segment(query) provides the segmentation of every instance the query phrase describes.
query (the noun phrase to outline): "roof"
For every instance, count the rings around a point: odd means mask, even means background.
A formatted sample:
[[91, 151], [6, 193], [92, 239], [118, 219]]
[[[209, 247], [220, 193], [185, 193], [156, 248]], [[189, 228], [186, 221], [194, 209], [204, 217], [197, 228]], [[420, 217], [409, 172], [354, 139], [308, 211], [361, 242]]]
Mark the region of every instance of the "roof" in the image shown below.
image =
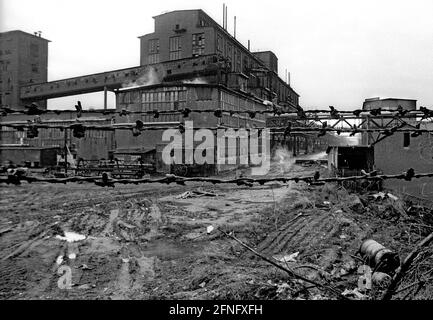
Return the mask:
[[154, 18], [159, 17], [164, 15], [169, 14], [180, 12], [188, 12], [188, 11], [192, 12], [196, 11], [200, 11], [205, 12], [201, 9], [186, 9], [182, 10], [175, 10], [161, 13], [161, 14], [156, 15], [151, 18]]
[[368, 98], [367, 100], [366, 98], [364, 102], [368, 102], [383, 101], [392, 101], [399, 100], [414, 101], [418, 101], [415, 99], [399, 98]]
[[25, 32], [21, 30], [12, 30], [10, 31], [2, 32], [0, 33], [0, 37], [5, 36], [7, 36], [9, 34], [18, 33], [22, 34], [26, 36], [35, 38], [39, 40], [42, 40], [47, 42], [51, 42], [51, 41], [42, 37], [37, 36], [33, 34]]

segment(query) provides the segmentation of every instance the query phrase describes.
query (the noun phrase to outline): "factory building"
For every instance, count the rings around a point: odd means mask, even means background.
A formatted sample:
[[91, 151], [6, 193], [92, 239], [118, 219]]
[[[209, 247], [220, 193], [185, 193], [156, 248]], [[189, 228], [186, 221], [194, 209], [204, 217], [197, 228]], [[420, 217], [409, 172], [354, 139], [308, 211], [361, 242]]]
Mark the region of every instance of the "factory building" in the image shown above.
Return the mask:
[[[214, 127], [229, 128], [259, 128], [265, 126], [265, 118], [264, 114], [257, 114], [253, 119], [246, 114], [229, 114], [230, 111], [260, 111], [267, 110], [267, 106], [263, 104], [261, 100], [255, 99], [220, 85], [184, 83], [170, 84], [163, 84], [121, 89], [116, 94], [117, 109], [128, 111], [175, 111], [187, 107], [191, 109], [206, 109], [227, 111], [217, 118], [213, 113], [193, 113], [185, 117], [180, 113], [168, 114], [160, 114], [157, 119], [152, 115], [139, 115], [135, 114], [123, 116], [116, 116], [116, 123], [133, 123], [139, 119], [148, 127], [176, 127], [181, 124], [185, 125], [186, 121], [192, 121], [194, 128], [210, 128]], [[143, 131], [139, 136], [133, 136], [131, 131], [121, 130], [116, 130], [116, 138], [117, 148], [114, 156], [118, 159], [129, 161], [141, 158], [156, 164], [156, 169], [161, 172], [171, 172], [170, 167], [162, 161], [162, 152], [169, 142], [163, 140], [164, 129]], [[229, 162], [218, 164], [213, 163], [206, 167], [206, 173], [216, 173], [239, 166], [240, 148], [236, 145], [233, 150], [219, 150], [215, 148], [207, 151], [214, 153], [214, 160], [217, 156], [226, 157], [230, 154], [238, 156], [237, 163], [231, 165]], [[184, 144], [178, 146], [184, 158], [188, 147]], [[213, 145], [217, 146], [215, 134]], [[190, 150], [195, 150], [196, 144]]]
[[[23, 109], [24, 105], [20, 98], [20, 89], [22, 86], [36, 83], [42, 83], [47, 81], [48, 60], [48, 46], [49, 40], [42, 38], [40, 33], [31, 34], [18, 30], [0, 33], [0, 106], [5, 106]], [[46, 100], [35, 100], [41, 108], [46, 108]]]
[[[203, 10], [179, 10], [155, 16], [155, 31], [140, 37], [140, 66], [48, 82], [46, 78], [29, 80], [17, 86], [19, 102], [10, 101], [6, 105], [13, 108], [48, 99], [100, 91], [114, 91], [116, 98], [116, 110], [137, 111], [171, 110], [175, 112], [182, 108], [199, 109], [203, 108], [224, 111], [236, 110], [255, 111], [276, 107], [283, 111], [289, 111], [299, 106], [299, 96], [292, 87], [278, 76], [278, 59], [272, 51], [252, 52], [210, 17]], [[66, 140], [58, 130], [41, 130], [40, 136], [36, 138], [22, 137], [23, 132], [11, 133], [6, 128], [2, 128], [3, 143], [43, 147], [54, 146], [62, 150], [65, 144], [72, 150], [76, 158], [88, 160], [114, 157], [125, 161], [146, 160], [156, 163], [160, 170], [166, 172], [170, 169], [161, 163], [160, 150], [168, 143], [162, 140], [162, 130], [154, 130], [144, 131], [140, 136], [134, 136], [131, 131], [117, 129], [104, 135], [97, 131], [87, 130], [85, 139], [81, 142], [73, 137]], [[130, 123], [140, 120], [147, 126], [162, 126], [173, 127], [192, 119], [194, 126], [206, 127], [219, 126], [230, 128], [244, 128], [265, 127], [265, 115], [258, 114], [253, 118], [245, 114], [224, 114], [219, 118], [210, 113], [193, 114], [186, 118], [178, 114], [162, 115], [156, 119], [151, 115], [137, 115], [117, 116], [112, 120], [115, 124]], [[70, 121], [52, 113], [49, 117], [41, 117], [42, 122]], [[103, 113], [93, 115], [105, 124], [107, 120]], [[230, 168], [230, 166], [219, 166], [211, 169], [216, 172]], [[15, 121], [17, 117], [8, 115], [1, 120], [5, 121]], [[47, 40], [37, 37], [38, 41], [44, 41], [47, 50]], [[240, 150], [236, 150], [236, 155], [240, 157]], [[81, 117], [79, 121], [87, 121]], [[105, 98], [104, 109], [107, 107]], [[216, 149], [211, 152], [219, 153]]]
[[278, 59], [272, 51], [252, 52], [244, 46], [240, 42], [202, 10], [196, 10], [179, 10], [166, 13], [153, 17], [155, 21], [155, 32], [140, 36], [140, 61], [141, 65], [162, 63], [207, 55], [218, 55], [228, 62], [229, 70], [229, 76], [223, 80], [226, 86], [245, 92], [249, 92], [264, 100], [273, 101], [287, 108], [298, 106], [299, 96], [290, 86], [278, 76]]
[[[360, 175], [362, 170], [369, 171], [376, 170], [384, 174], [400, 174], [412, 168], [418, 173], [424, 173], [433, 171], [433, 134], [428, 132], [417, 135], [409, 132], [396, 132], [391, 135], [386, 135], [380, 132], [363, 132], [361, 138], [361, 144], [354, 146], [329, 146], [328, 151], [328, 164], [331, 172], [341, 175]], [[407, 118], [403, 120], [384, 110], [407, 111], [417, 110], [416, 100], [410, 99], [388, 98], [383, 99], [377, 98], [371, 98], [364, 101], [363, 110], [382, 109], [381, 113], [371, 118], [367, 115], [363, 122], [362, 129], [390, 129], [397, 126], [403, 129], [414, 129], [417, 124], [420, 129], [432, 129], [433, 125], [431, 121], [414, 118]], [[433, 200], [433, 185], [427, 177], [410, 181], [401, 180], [383, 181], [383, 187], [396, 190], [419, 200]]]

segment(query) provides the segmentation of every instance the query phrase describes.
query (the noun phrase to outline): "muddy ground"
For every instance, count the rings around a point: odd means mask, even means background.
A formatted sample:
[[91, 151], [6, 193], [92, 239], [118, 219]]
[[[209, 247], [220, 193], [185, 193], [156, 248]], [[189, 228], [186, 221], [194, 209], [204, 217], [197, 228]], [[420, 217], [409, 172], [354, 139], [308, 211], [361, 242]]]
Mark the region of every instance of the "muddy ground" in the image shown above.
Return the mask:
[[[341, 292], [358, 288], [358, 267], [363, 264], [357, 252], [363, 240], [373, 238], [404, 258], [414, 245], [430, 232], [433, 225], [431, 209], [417, 208], [416, 212], [400, 200], [374, 198], [371, 191], [360, 196], [336, 185], [314, 186], [294, 182], [286, 185], [276, 184], [252, 187], [189, 182], [186, 186], [155, 184], [106, 188], [86, 183], [61, 185], [35, 183], [16, 186], [0, 185], [0, 299], [297, 299], [336, 299], [332, 293], [307, 284], [272, 266], [217, 230], [207, 233], [207, 226], [222, 228], [265, 255], [307, 277], [325, 284], [330, 284]], [[305, 167], [291, 163], [283, 166], [274, 163], [269, 176], [283, 174], [288, 176], [311, 175], [318, 169], [324, 174], [326, 169], [318, 165]], [[358, 299], [377, 299], [383, 291], [378, 285], [360, 295], [346, 295]], [[69, 242], [56, 238], [68, 230], [86, 236], [84, 240]], [[197, 196], [184, 199], [177, 197], [185, 192], [197, 190], [212, 192], [218, 196]], [[432, 288], [428, 285], [407, 298], [432, 298]], [[69, 267], [71, 278], [71, 288], [65, 288], [65, 270]], [[432, 265], [430, 260], [423, 260], [418, 271]], [[291, 258], [281, 262], [281, 258], [292, 254]], [[402, 298], [408, 293], [405, 291], [395, 297]], [[402, 286], [414, 280], [408, 277]]]

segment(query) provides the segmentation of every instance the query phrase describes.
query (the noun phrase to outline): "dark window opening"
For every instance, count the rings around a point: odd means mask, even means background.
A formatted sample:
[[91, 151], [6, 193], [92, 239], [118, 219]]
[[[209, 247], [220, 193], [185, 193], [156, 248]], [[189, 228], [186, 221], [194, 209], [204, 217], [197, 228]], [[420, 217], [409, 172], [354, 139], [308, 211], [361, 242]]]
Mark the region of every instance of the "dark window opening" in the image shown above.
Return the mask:
[[403, 147], [407, 148], [408, 147], [410, 146], [410, 134], [409, 132], [405, 132], [403, 138]]

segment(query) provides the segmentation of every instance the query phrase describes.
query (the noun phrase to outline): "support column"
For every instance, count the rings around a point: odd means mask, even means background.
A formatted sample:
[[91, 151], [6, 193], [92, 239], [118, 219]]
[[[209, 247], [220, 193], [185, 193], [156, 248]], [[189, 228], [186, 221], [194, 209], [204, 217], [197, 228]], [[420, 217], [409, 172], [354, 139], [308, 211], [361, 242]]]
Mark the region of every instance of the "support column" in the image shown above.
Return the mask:
[[67, 159], [68, 157], [67, 146], [67, 142], [68, 138], [67, 131], [69, 129], [65, 128], [64, 129], [64, 164], [65, 174], [67, 174], [68, 168], [68, 163]]
[[107, 108], [107, 88], [108, 87], [104, 86], [104, 110], [108, 109]]

